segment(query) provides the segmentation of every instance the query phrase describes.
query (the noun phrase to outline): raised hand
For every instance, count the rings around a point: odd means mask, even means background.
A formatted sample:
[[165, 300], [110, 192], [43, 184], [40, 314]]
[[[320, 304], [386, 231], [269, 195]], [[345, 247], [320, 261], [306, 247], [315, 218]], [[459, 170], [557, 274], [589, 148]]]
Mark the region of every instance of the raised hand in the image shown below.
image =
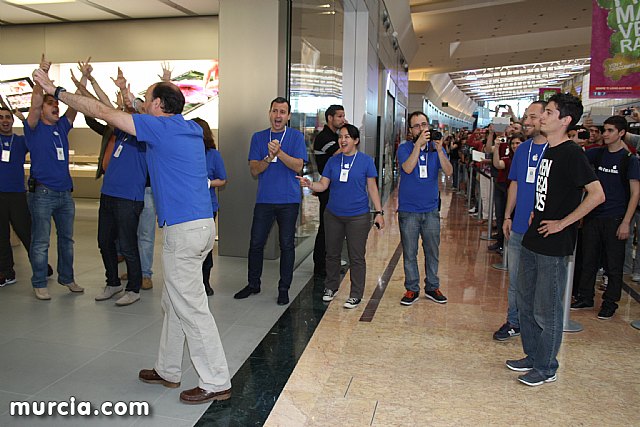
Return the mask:
[[45, 57], [44, 53], [42, 53], [41, 60], [39, 66], [39, 68], [45, 72], [46, 73], [48, 73], [52, 63], [46, 60]]
[[120, 67], [118, 67], [118, 71], [117, 76], [114, 80], [112, 77], [112, 80], [117, 87], [122, 91], [125, 91], [127, 88], [127, 82]]
[[162, 75], [158, 75], [159, 78], [164, 82], [170, 82], [173, 69], [171, 68], [170, 67], [170, 63], [166, 61], [165, 61], [161, 63], [162, 71]]
[[48, 94], [54, 94], [56, 87], [50, 79], [46, 72], [43, 69], [39, 68], [35, 69], [32, 75], [34, 81]]
[[301, 186], [309, 188], [312, 184], [312, 181], [305, 177], [297, 176], [296, 177], [299, 181]]
[[91, 57], [88, 57], [86, 61], [84, 62], [78, 61], [78, 68], [84, 77], [89, 78], [93, 69], [90, 63]]
[[25, 118], [23, 114], [16, 108], [12, 111], [16, 118], [22, 122], [26, 121], [25, 120]]

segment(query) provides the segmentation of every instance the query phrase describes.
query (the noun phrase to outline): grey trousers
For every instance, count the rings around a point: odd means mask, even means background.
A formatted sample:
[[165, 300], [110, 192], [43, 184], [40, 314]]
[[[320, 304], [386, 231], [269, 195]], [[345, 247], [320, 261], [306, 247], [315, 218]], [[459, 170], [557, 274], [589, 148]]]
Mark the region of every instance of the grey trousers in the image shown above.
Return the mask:
[[198, 387], [210, 391], [221, 391], [229, 389], [231, 385], [227, 362], [215, 321], [210, 311], [202, 280], [202, 265], [205, 257], [213, 248], [215, 232], [215, 224], [213, 218], [207, 218], [164, 227], [163, 262], [164, 286], [161, 303], [165, 313], [157, 360], [155, 369], [161, 377], [170, 382], [180, 382], [182, 374], [182, 361], [185, 338], [189, 348], [191, 361], [199, 378]]
[[351, 284], [350, 297], [361, 299], [364, 293], [366, 276], [366, 263], [365, 259], [367, 238], [371, 227], [371, 215], [368, 213], [356, 216], [336, 216], [327, 209], [324, 214], [326, 258], [326, 275], [325, 288], [336, 291], [340, 284], [340, 266], [342, 246], [346, 236], [348, 253], [350, 264], [350, 272]]

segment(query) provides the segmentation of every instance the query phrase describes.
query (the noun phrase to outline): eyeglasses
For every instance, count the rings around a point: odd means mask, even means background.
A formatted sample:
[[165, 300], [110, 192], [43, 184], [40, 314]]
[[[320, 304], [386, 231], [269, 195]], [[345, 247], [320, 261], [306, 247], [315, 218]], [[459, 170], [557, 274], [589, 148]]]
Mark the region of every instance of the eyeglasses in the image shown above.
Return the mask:
[[417, 130], [422, 129], [428, 128], [429, 124], [427, 122], [424, 122], [416, 124], [412, 126], [411, 125], [411, 129]]

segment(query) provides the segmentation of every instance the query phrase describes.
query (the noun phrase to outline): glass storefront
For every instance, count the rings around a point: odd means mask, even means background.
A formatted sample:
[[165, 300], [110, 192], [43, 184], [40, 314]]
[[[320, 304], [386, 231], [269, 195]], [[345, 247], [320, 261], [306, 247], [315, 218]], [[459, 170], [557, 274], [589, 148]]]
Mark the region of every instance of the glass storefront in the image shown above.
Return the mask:
[[[313, 142], [315, 137], [322, 129], [325, 123], [324, 111], [332, 104], [342, 104], [343, 27], [344, 23], [344, 13], [341, 0], [304, 0], [292, 2], [291, 19], [289, 68], [290, 72], [289, 92], [292, 109], [291, 126], [300, 130], [304, 134], [310, 161], [305, 167], [304, 174], [319, 179], [313, 156]], [[305, 189], [302, 199], [299, 226], [297, 235], [298, 239], [315, 235], [318, 221], [318, 199]]]

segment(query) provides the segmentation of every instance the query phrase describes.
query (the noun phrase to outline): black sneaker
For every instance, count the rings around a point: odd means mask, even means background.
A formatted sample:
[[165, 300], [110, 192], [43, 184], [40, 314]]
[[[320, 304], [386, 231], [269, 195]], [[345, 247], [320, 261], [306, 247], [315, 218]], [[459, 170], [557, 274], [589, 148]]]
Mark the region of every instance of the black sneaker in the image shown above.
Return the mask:
[[518, 376], [518, 380], [524, 384], [532, 387], [541, 385], [545, 383], [555, 382], [557, 379], [557, 375], [555, 374], [549, 377], [546, 376], [534, 370], [531, 371], [523, 375]]
[[357, 307], [360, 304], [361, 300], [362, 299], [356, 298], [348, 298], [344, 304], [344, 307], [348, 309], [353, 309]]
[[595, 307], [593, 301], [588, 301], [580, 299], [577, 300], [577, 301], [571, 304], [570, 309], [573, 310], [578, 310], [591, 308]]
[[279, 292], [277, 300], [277, 304], [280, 305], [285, 305], [289, 304], [289, 299], [288, 290], [279, 290]]
[[0, 274], [0, 287], [16, 283], [16, 278], [15, 271], [12, 269], [6, 273], [2, 274]]
[[234, 295], [234, 299], [244, 299], [248, 297], [253, 294], [257, 294], [260, 293], [260, 288], [253, 288], [249, 286], [247, 286], [241, 290]]
[[48, 264], [47, 267], [47, 278], [51, 278], [53, 276], [54, 272], [52, 266]]
[[322, 298], [324, 302], [329, 302], [333, 300], [338, 291], [337, 290], [333, 291], [335, 290], [326, 289], [325, 287], [323, 295], [323, 298]]
[[616, 310], [617, 309], [609, 306], [602, 306], [597, 316], [598, 318], [599, 319], [604, 320], [608, 320], [612, 318]]
[[447, 299], [442, 293], [439, 288], [432, 291], [425, 291], [425, 294], [426, 298], [433, 300], [435, 302], [442, 304], [446, 303], [448, 301]]
[[214, 291], [209, 284], [205, 284], [204, 286], [205, 290], [207, 296], [212, 296], [214, 295]]
[[410, 291], [406, 291], [400, 302], [401, 305], [409, 306], [413, 304], [415, 301], [419, 299], [419, 292]]
[[505, 364], [510, 369], [514, 371], [523, 372], [527, 372], [533, 370], [533, 363], [526, 357], [521, 359], [515, 360], [507, 360]]
[[500, 329], [493, 334], [493, 339], [500, 341], [505, 341], [512, 337], [516, 337], [520, 335], [520, 328], [513, 327], [507, 322], [501, 326]]
[[500, 242], [497, 242], [493, 244], [488, 246], [488, 250], [491, 251], [498, 251], [502, 249], [502, 246]]

